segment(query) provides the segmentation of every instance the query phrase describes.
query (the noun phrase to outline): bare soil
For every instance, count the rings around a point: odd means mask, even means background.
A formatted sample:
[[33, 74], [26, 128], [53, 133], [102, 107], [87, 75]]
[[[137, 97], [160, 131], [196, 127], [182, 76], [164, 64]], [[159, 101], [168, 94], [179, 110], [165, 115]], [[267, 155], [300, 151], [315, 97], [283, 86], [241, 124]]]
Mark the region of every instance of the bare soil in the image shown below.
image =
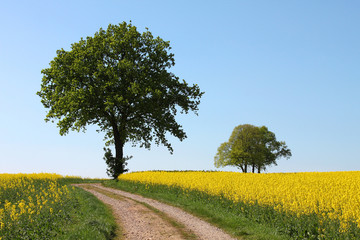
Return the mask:
[[122, 235], [119, 239], [134, 240], [158, 240], [167, 239], [171, 240], [186, 239], [213, 240], [220, 240], [235, 239], [218, 228], [176, 207], [170, 206], [155, 200], [146, 198], [142, 196], [111, 188], [104, 187], [100, 184], [77, 184], [75, 185], [93, 194], [100, 200], [111, 207], [116, 220], [122, 231]]

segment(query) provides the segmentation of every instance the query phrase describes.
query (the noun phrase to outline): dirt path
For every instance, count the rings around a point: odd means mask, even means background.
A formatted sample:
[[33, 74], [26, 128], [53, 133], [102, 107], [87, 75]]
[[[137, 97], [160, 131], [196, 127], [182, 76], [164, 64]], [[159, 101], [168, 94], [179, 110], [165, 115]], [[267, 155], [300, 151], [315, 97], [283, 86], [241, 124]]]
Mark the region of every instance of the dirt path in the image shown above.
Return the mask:
[[144, 197], [119, 190], [105, 187], [99, 184], [78, 184], [77, 186], [82, 188], [90, 192], [103, 202], [111, 206], [117, 222], [121, 227], [123, 231], [123, 239], [136, 240], [185, 239], [218, 240], [235, 239], [230, 236], [218, 228], [213, 226], [206, 222], [178, 208], [150, 199]]

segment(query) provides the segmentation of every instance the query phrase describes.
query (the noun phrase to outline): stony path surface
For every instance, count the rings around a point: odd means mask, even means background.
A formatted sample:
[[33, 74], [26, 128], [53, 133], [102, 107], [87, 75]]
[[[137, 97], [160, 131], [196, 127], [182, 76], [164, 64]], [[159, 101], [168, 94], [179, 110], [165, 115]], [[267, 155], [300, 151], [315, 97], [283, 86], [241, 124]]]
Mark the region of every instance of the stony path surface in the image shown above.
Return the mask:
[[[166, 204], [134, 194], [119, 190], [105, 187], [100, 184], [77, 184], [76, 186], [81, 187], [95, 195], [99, 199], [112, 207], [116, 220], [123, 230], [124, 239], [134, 240], [183, 239], [218, 240], [236, 239], [230, 236], [218, 228], [176, 207], [170, 206]], [[143, 205], [144, 203], [161, 212], [160, 214], [153, 210]], [[181, 227], [170, 224], [169, 219], [178, 223]]]

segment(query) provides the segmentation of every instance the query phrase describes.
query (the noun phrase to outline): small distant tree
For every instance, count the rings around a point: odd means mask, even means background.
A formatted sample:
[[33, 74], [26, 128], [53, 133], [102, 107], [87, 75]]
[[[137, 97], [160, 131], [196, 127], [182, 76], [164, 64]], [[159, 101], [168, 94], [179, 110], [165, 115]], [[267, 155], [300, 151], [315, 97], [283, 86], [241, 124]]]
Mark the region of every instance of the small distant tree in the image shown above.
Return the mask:
[[285, 142], [277, 141], [274, 133], [268, 130], [266, 126], [259, 127], [248, 124], [245, 124], [235, 127], [229, 139], [229, 141], [221, 144], [214, 159], [214, 164], [216, 167], [233, 166], [237, 167], [245, 173], [251, 169], [253, 173], [256, 171], [259, 173], [267, 168], [267, 166], [273, 165], [277, 165], [276, 160], [281, 157], [287, 158], [291, 158], [291, 152], [286, 145]]
[[50, 67], [42, 70], [43, 75], [41, 89], [37, 94], [41, 97], [41, 102], [48, 111], [45, 120], [58, 121], [57, 125], [60, 129], [60, 134], [65, 135], [71, 130], [86, 130], [86, 125], [97, 125], [105, 134], [106, 146], [113, 144], [115, 148], [115, 156], [106, 148], [104, 158], [108, 166], [108, 174], [115, 179], [122, 173], [126, 171], [126, 159], [123, 152], [125, 143], [130, 142], [149, 149], [152, 142], [166, 146], [172, 154], [173, 150], [165, 135], [169, 133], [181, 140], [187, 137], [181, 125], [174, 119], [177, 113], [187, 113], [192, 110], [196, 115], [202, 93], [196, 84], [190, 85], [173, 74], [169, 69], [175, 65], [174, 54], [170, 53], [170, 43], [158, 37], [154, 37], [148, 30], [142, 33], [138, 32], [136, 27], [125, 22], [118, 25], [109, 25], [106, 30], [101, 29], [92, 37], [88, 37], [71, 45], [71, 50], [67, 51], [63, 49], [57, 51], [57, 55], [50, 63]]

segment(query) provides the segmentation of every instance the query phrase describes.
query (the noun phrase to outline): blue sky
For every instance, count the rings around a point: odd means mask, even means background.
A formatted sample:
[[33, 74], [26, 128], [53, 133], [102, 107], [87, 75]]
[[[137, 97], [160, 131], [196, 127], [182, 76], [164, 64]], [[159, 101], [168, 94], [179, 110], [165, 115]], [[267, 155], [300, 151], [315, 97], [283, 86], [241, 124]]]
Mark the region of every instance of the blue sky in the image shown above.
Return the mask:
[[[201, 100], [199, 116], [192, 114], [177, 116], [189, 137], [182, 142], [169, 136], [175, 152], [171, 156], [165, 147], [153, 145], [150, 151], [125, 145], [125, 154], [133, 156], [128, 165], [131, 171], [154, 170], [215, 170], [213, 159], [220, 144], [227, 141], [235, 126], [247, 123], [259, 126], [265, 125], [276, 134], [277, 138], [286, 142], [294, 156], [288, 160], [280, 159], [277, 166], [269, 168], [267, 172], [338, 171], [360, 170], [360, 93], [360, 28], [359, 1], [176, 1], [26, 1], [6, 0], [1, 2], [0, 7], [0, 172], [54, 172], [65, 175], [74, 175], [86, 177], [106, 177], [106, 165], [103, 159], [103, 134], [96, 133], [96, 126], [90, 126], [86, 133], [72, 132], [66, 136], [60, 136], [56, 124], [44, 123], [46, 111], [36, 93], [40, 88], [42, 71], [56, 55], [56, 50], [63, 48], [69, 51], [71, 43], [79, 41], [81, 37], [91, 36], [102, 27], [130, 20], [142, 32], [147, 26], [154, 35], [170, 41], [177, 65], [170, 70], [191, 84], [196, 83], [205, 94]], [[237, 171], [236, 168], [227, 167], [219, 170]]]

